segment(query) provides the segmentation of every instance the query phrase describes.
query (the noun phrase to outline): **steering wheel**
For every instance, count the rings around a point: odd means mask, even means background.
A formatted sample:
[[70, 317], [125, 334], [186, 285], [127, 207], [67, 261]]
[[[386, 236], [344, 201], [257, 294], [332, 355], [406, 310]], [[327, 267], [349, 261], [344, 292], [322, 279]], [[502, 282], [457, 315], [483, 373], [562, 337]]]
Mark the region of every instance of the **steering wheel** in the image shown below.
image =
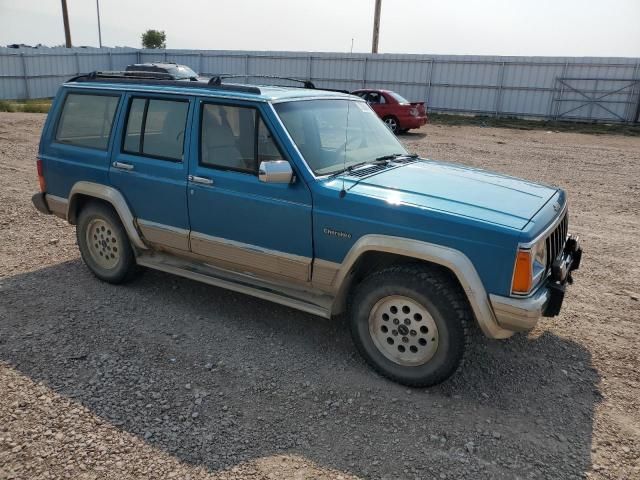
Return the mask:
[[178, 133], [176, 136], [176, 142], [180, 142], [180, 137], [184, 137], [184, 130], [183, 130], [179, 132]]

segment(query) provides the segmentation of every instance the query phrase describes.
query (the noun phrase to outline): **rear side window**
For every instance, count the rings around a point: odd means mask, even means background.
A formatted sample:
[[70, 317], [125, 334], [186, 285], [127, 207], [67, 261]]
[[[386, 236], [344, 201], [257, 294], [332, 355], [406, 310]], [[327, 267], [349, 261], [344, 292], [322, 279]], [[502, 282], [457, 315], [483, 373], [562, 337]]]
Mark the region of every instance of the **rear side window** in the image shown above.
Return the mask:
[[378, 104], [382, 104], [386, 103], [386, 101], [385, 97], [381, 94], [377, 92], [370, 92], [367, 99], [370, 103]]
[[184, 137], [189, 104], [187, 101], [156, 99], [132, 98], [130, 105], [123, 144], [123, 151], [129, 153], [174, 161], [181, 161], [183, 157]]
[[258, 113], [254, 108], [241, 107], [212, 104], [204, 104], [202, 109], [201, 126], [201, 150], [200, 163], [205, 166], [256, 174], [260, 161], [273, 160], [283, 158], [278, 149], [271, 134]]
[[119, 99], [118, 95], [98, 95], [70, 93], [66, 96], [62, 112], [58, 123], [55, 140], [61, 143], [103, 150], [107, 149], [109, 139]]

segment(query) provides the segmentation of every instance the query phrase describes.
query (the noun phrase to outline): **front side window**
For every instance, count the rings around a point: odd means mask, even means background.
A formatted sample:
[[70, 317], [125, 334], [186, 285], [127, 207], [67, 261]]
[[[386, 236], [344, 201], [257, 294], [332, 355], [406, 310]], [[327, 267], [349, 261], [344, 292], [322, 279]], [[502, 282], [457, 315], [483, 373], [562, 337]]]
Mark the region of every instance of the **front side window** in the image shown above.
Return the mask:
[[256, 174], [260, 161], [281, 159], [282, 158], [271, 134], [256, 110], [252, 108], [213, 104], [204, 104], [202, 109], [201, 122], [201, 152], [200, 161], [202, 165], [222, 169]]
[[119, 99], [118, 95], [95, 95], [70, 93], [66, 97], [56, 132], [55, 140], [61, 143], [103, 150], [107, 149], [109, 139]]
[[189, 103], [185, 101], [157, 99], [134, 98], [131, 100], [123, 144], [123, 151], [129, 153], [176, 161], [181, 161], [183, 157], [184, 136]]
[[282, 102], [274, 105], [279, 116], [312, 171], [317, 175], [333, 174], [360, 163], [372, 161], [383, 156], [408, 153], [393, 134], [366, 103], [356, 100], [338, 100], [328, 99]]
[[260, 117], [258, 122], [257, 141], [257, 155], [258, 159], [257, 163], [259, 167], [260, 162], [265, 161], [279, 160], [283, 159], [278, 149], [270, 132]]

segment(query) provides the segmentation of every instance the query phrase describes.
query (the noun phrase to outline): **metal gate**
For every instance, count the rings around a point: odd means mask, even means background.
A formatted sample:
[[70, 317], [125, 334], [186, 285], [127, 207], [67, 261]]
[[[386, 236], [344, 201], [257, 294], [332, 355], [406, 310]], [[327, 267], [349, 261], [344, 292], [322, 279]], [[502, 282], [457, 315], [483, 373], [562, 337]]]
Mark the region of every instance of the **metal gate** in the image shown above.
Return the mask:
[[640, 79], [616, 78], [556, 77], [552, 105], [552, 115], [555, 120], [561, 119], [600, 122], [629, 123], [638, 121], [638, 115], [640, 111]]

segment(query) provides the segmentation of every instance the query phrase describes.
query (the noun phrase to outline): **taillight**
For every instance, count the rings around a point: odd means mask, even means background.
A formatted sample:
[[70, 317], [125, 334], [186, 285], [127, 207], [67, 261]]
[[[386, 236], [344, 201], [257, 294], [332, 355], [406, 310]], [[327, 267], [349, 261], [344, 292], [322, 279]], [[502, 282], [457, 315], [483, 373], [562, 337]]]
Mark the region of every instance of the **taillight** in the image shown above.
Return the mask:
[[37, 172], [40, 190], [42, 193], [46, 192], [46, 182], [43, 173], [42, 159], [37, 159]]

